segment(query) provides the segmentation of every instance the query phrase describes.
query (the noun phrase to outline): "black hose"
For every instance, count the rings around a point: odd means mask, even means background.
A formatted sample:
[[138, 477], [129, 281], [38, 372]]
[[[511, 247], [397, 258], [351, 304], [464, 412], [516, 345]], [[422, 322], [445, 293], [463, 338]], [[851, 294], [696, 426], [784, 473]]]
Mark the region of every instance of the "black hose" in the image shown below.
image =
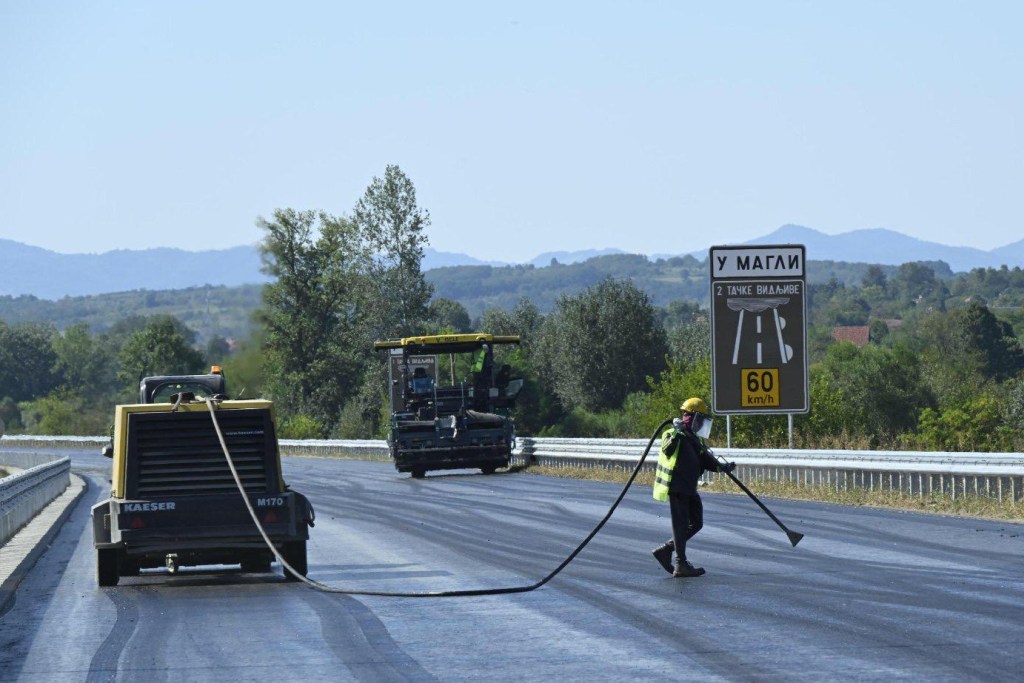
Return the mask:
[[660, 433], [672, 421], [668, 418], [660, 424], [652, 435], [648, 444], [638, 462], [621, 491], [605, 515], [587, 536], [555, 569], [535, 583], [521, 586], [499, 588], [458, 590], [427, 592], [399, 592], [347, 589], [328, 586], [301, 575], [292, 568], [284, 559], [266, 534], [245, 492], [232, 460], [215, 414], [216, 409], [213, 401], [206, 399], [213, 423], [232, 474], [253, 520], [268, 546], [286, 571], [290, 571], [297, 579], [318, 590], [325, 592], [350, 595], [417, 598], [436, 597], [461, 597], [523, 593], [535, 590], [543, 586], [556, 576], [577, 557], [608, 521], [626, 494], [635, 479]]

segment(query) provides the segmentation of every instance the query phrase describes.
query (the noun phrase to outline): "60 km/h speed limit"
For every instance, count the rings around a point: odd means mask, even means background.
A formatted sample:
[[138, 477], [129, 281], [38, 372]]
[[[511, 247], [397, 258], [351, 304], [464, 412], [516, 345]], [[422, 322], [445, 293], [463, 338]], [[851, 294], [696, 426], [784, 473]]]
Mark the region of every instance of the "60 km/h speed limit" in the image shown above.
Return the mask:
[[804, 413], [809, 410], [807, 369], [805, 251], [803, 245], [736, 246], [711, 247], [712, 409], [720, 414], [771, 413]]
[[771, 408], [779, 406], [779, 370], [775, 368], [754, 369], [746, 368], [741, 371], [743, 386], [741, 390], [741, 403], [744, 408]]

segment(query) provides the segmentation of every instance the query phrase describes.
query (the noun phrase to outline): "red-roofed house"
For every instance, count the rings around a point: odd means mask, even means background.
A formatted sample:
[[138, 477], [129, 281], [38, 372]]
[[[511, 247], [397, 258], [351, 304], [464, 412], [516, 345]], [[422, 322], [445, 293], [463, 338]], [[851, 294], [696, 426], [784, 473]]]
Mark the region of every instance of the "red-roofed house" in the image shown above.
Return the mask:
[[869, 326], [835, 326], [832, 331], [832, 337], [836, 342], [848, 341], [859, 347], [865, 347], [869, 342]]

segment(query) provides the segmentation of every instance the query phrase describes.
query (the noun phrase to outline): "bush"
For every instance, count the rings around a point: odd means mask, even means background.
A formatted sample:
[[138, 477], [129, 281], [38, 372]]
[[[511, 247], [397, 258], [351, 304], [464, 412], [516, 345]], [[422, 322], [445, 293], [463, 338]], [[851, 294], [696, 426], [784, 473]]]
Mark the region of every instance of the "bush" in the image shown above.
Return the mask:
[[[688, 398], [694, 396], [710, 401], [710, 358], [703, 358], [690, 365], [678, 360], [669, 360], [667, 368], [661, 372], [658, 378], [647, 377], [649, 392], [628, 396], [623, 408], [629, 418], [629, 422], [636, 436], [648, 436], [663, 420], [680, 416], [679, 406]], [[724, 435], [724, 431], [720, 431], [716, 428], [714, 437]]]
[[[788, 446], [788, 421], [786, 415], [744, 415], [733, 417], [731, 421], [731, 446], [738, 448], [776, 448]], [[727, 441], [726, 418], [722, 416], [716, 420], [713, 435], [719, 445], [724, 446]], [[794, 423], [794, 433], [798, 428]]]
[[364, 407], [360, 401], [354, 399], [348, 401], [342, 409], [339, 415], [338, 421], [331, 433], [331, 438], [346, 439], [370, 439], [377, 438], [379, 430], [372, 419], [366, 417]]
[[86, 436], [104, 435], [108, 433], [113, 413], [113, 405], [85, 400], [76, 394], [65, 391], [59, 391], [39, 399], [23, 402], [19, 406], [25, 433], [41, 435]]
[[298, 414], [284, 418], [279, 422], [278, 431], [279, 438], [288, 439], [319, 439], [324, 437], [324, 425], [313, 418], [302, 414]]
[[996, 396], [989, 394], [981, 394], [963, 405], [939, 410], [928, 408], [922, 411], [915, 443], [928, 450], [964, 452], [981, 451], [988, 452], [1004, 452], [1016, 450], [1020, 445], [1020, 438], [1017, 432], [1004, 421], [1002, 405]]
[[583, 438], [623, 438], [637, 436], [635, 429], [628, 416], [624, 411], [593, 412], [580, 409], [576, 409], [567, 414], [558, 423], [542, 428], [537, 436], [542, 437]]
[[919, 359], [902, 345], [891, 349], [869, 346], [859, 349], [847, 341], [830, 347], [824, 360], [811, 368], [811, 413], [803, 423], [808, 435], [818, 437], [837, 434], [846, 431], [855, 436], [869, 437], [873, 447], [894, 440], [899, 433], [916, 430], [918, 417], [924, 408], [934, 407], [935, 401], [922, 378]]

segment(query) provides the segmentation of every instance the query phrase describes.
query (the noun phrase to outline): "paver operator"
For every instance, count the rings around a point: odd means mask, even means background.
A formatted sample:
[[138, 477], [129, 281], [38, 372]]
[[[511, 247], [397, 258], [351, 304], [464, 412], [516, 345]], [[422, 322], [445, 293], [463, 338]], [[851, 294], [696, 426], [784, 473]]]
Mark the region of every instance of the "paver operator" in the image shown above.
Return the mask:
[[[696, 485], [704, 471], [731, 472], [735, 467], [735, 463], [721, 463], [713, 457], [704, 442], [711, 432], [712, 418], [706, 403], [701, 398], [688, 398], [680, 407], [683, 417], [673, 420], [673, 425], [663, 432], [652, 495], [657, 501], [669, 501], [673, 535], [666, 543], [651, 552], [664, 569], [675, 577], [696, 577], [704, 574], [705, 570], [690, 563], [686, 555], [686, 543], [703, 527], [703, 507]], [[677, 557], [674, 566], [672, 561], [673, 551]]]

